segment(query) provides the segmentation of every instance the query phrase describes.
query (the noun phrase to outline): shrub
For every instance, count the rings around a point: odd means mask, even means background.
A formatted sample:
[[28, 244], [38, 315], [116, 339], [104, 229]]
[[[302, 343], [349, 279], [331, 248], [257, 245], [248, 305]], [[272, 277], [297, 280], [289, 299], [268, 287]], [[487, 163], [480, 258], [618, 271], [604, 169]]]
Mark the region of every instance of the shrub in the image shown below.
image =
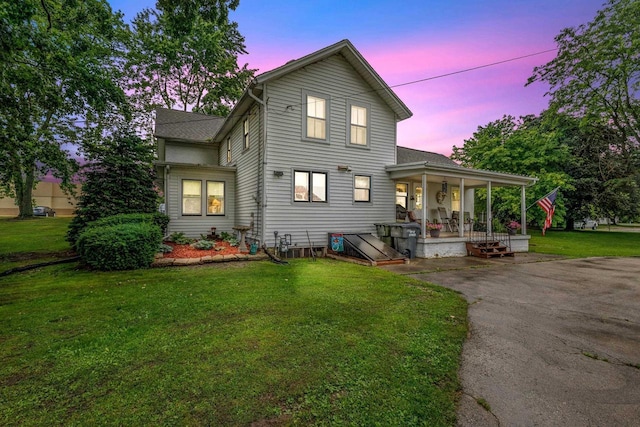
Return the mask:
[[181, 232], [173, 232], [166, 240], [174, 243], [183, 245], [184, 244], [189, 244], [194, 242], [194, 239], [185, 236], [185, 234]]
[[207, 250], [211, 249], [215, 247], [215, 242], [204, 239], [203, 240], [199, 240], [191, 244], [191, 247], [201, 250]]
[[145, 223], [154, 224], [159, 227], [163, 235], [166, 231], [169, 221], [169, 217], [165, 214], [158, 212], [154, 213], [139, 213], [119, 214], [101, 218], [91, 222], [84, 224], [80, 222], [72, 222], [67, 233], [67, 239], [77, 251], [77, 240], [81, 233], [89, 228], [94, 227], [99, 228], [108, 227], [113, 225]]
[[160, 229], [157, 225], [144, 222], [138, 223], [124, 223], [111, 225], [103, 227], [89, 227], [78, 237], [77, 246], [79, 254], [84, 262], [94, 268], [101, 270], [124, 270], [148, 267], [153, 261], [162, 239], [162, 235]]
[[160, 244], [159, 248], [158, 248], [157, 252], [162, 253], [170, 253], [173, 251], [173, 247], [169, 245], [164, 244]]

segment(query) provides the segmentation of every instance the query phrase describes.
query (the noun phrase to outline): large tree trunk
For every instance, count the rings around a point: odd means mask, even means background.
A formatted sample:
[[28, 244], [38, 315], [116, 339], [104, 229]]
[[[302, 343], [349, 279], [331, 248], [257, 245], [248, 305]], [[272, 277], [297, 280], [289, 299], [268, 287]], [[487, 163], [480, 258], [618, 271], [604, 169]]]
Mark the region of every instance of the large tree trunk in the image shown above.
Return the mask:
[[16, 178], [15, 186], [16, 192], [16, 199], [18, 203], [19, 211], [19, 218], [23, 219], [33, 217], [32, 194], [35, 179], [34, 166], [27, 167], [26, 173], [21, 176]]

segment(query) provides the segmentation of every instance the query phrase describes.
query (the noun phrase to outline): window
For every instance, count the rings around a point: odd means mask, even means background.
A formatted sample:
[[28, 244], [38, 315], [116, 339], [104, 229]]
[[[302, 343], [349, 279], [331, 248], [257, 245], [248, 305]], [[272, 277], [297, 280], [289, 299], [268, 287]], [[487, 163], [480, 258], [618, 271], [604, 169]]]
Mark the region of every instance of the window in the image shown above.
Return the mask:
[[231, 163], [232, 158], [231, 155], [231, 138], [228, 138], [227, 141], [227, 154], [226, 156], [228, 165], [230, 163]]
[[225, 215], [225, 183], [220, 181], [207, 181], [207, 215]]
[[454, 211], [460, 211], [460, 188], [458, 187], [452, 187], [451, 192], [451, 210]]
[[303, 137], [316, 140], [328, 140], [328, 127], [327, 118], [329, 115], [329, 102], [327, 99], [317, 95], [305, 94], [304, 97], [305, 112], [303, 126]]
[[400, 206], [406, 210], [407, 208], [408, 184], [404, 183], [396, 183], [396, 205]]
[[418, 209], [422, 209], [422, 188], [421, 186], [415, 188], [415, 208]]
[[243, 122], [243, 149], [245, 150], [249, 149], [249, 121], [247, 117]]
[[368, 133], [367, 129], [368, 117], [368, 108], [363, 106], [351, 105], [350, 108], [350, 143], [352, 144], [365, 146], [368, 145]]
[[371, 177], [367, 176], [355, 175], [354, 180], [354, 202], [370, 202], [371, 200], [370, 196], [371, 184]]
[[202, 209], [201, 197], [202, 183], [200, 180], [182, 180], [182, 215], [201, 215]]
[[294, 171], [294, 201], [299, 202], [327, 202], [327, 174], [319, 172], [299, 171]]

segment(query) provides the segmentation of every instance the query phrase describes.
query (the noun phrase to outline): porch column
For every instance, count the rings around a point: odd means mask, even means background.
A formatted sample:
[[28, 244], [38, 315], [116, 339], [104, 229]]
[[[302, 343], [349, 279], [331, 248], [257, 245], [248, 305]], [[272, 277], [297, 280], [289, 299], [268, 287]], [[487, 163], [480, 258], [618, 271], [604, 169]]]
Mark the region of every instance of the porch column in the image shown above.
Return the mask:
[[521, 188], [521, 234], [526, 236], [527, 232], [526, 225], [527, 221], [526, 212], [526, 194], [525, 185], [522, 185]]
[[487, 235], [492, 235], [492, 215], [491, 192], [491, 181], [487, 182], [486, 190], [487, 194], [486, 207], [486, 231]]
[[427, 211], [428, 213], [427, 206], [428, 195], [427, 190], [427, 174], [423, 172], [422, 177], [422, 201], [421, 224], [421, 234], [424, 238], [428, 237], [426, 235]]
[[460, 190], [460, 210], [458, 216], [458, 225], [459, 237], [464, 237], [464, 223], [465, 201], [465, 185], [464, 178], [461, 178], [460, 181], [459, 192]]

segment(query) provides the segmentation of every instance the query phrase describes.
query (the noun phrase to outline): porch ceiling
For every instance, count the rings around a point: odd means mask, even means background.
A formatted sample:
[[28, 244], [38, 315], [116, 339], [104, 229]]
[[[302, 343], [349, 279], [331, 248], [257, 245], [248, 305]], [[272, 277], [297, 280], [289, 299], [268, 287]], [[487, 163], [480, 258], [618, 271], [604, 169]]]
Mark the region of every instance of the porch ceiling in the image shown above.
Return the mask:
[[506, 186], [526, 186], [531, 185], [537, 182], [538, 178], [512, 174], [453, 166], [447, 165], [435, 164], [428, 162], [419, 162], [406, 164], [390, 165], [385, 168], [391, 179], [397, 180], [401, 179], [415, 181], [421, 181], [424, 173], [427, 177], [427, 182], [432, 183], [439, 183], [445, 180], [450, 183], [459, 183], [461, 178], [465, 180], [465, 188], [484, 187], [490, 182], [493, 187]]

